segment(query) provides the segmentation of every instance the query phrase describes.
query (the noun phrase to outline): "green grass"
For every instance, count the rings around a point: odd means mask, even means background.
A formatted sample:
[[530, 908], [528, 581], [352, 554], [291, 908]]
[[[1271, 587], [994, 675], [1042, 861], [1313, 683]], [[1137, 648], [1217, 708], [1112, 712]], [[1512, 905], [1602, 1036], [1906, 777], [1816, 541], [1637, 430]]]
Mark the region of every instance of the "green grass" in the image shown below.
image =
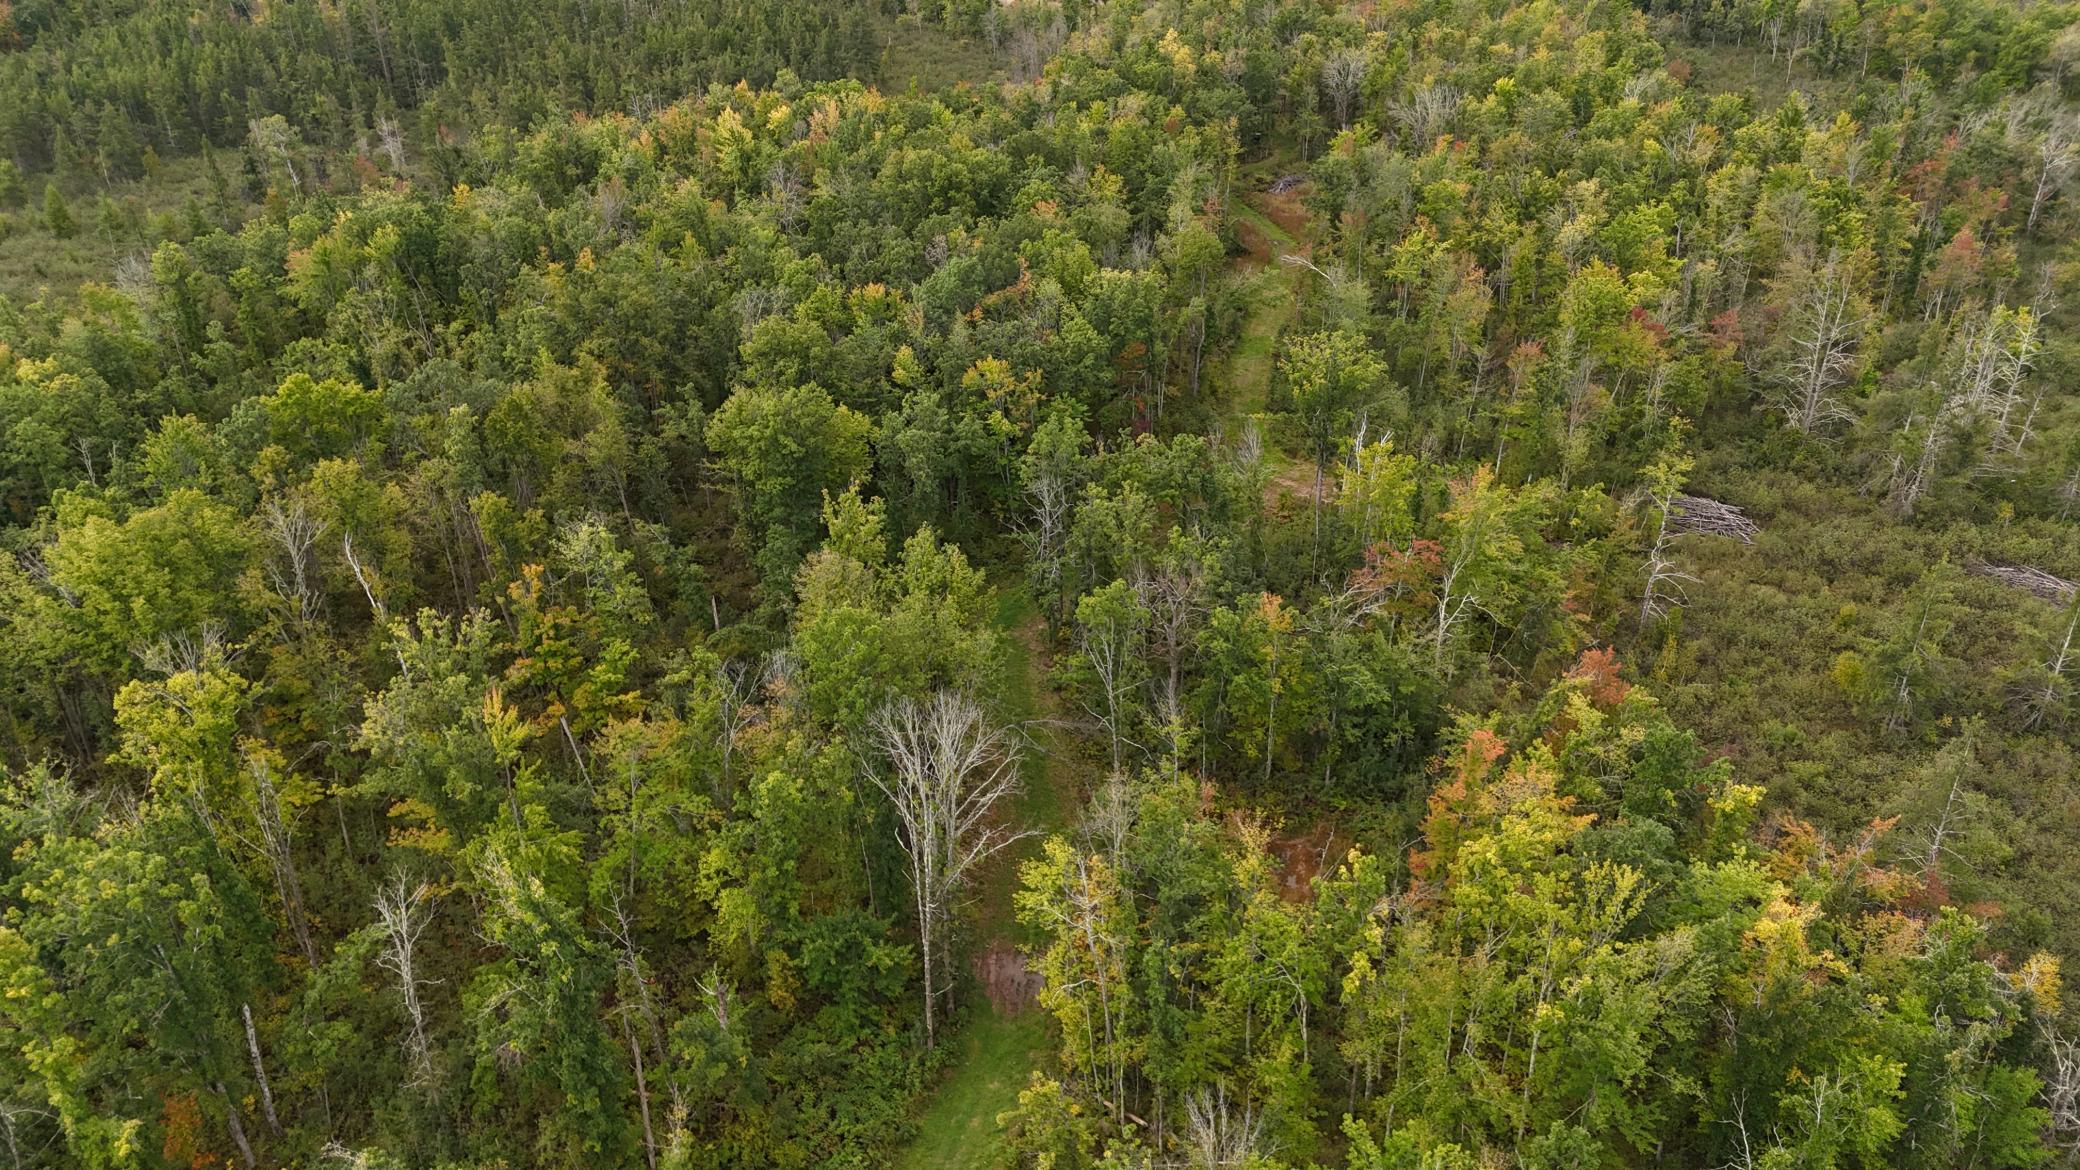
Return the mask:
[[913, 85], [923, 93], [950, 88], [964, 83], [976, 86], [998, 83], [1009, 78], [1002, 64], [1003, 57], [979, 41], [953, 33], [941, 25], [924, 22], [913, 15], [890, 19], [880, 26], [883, 47], [878, 80], [881, 89], [895, 94], [909, 91]]
[[[1019, 720], [1050, 720], [1057, 714], [1045, 664], [1038, 659], [1033, 642], [1044, 637], [1042, 617], [1033, 598], [1021, 587], [1000, 589], [994, 625], [1004, 636], [1005, 649], [1004, 672], [1006, 714]], [[1068, 747], [1059, 729], [1041, 724], [1031, 728], [1029, 751], [1023, 763], [1025, 786], [1017, 812], [1020, 823], [1049, 832], [1067, 826], [1075, 793]]]
[[[1012, 911], [1020, 862], [1038, 855], [1046, 835], [1068, 827], [1077, 797], [1076, 762], [1065, 733], [1053, 723], [1059, 712], [1037, 649], [1044, 635], [1037, 606], [1020, 585], [1000, 585], [993, 624], [1003, 636], [1002, 699], [1004, 716], [1029, 724], [1029, 750], [1023, 762], [1025, 786], [1010, 814], [1015, 825], [1038, 832], [992, 860], [976, 881], [967, 924], [967, 953], [998, 940], [1019, 938]], [[941, 1079], [924, 1103], [915, 1139], [892, 1164], [918, 1170], [993, 1170], [1007, 1161], [997, 1116], [1015, 1106], [1032, 1070], [1044, 1066], [1051, 1046], [1048, 1016], [1037, 1008], [1009, 1016], [996, 1014], [978, 988], [970, 988], [965, 1019], [951, 1038]]]
[[[1234, 341], [1215, 373], [1215, 391], [1224, 402], [1220, 422], [1223, 437], [1231, 441], [1239, 436], [1244, 420], [1267, 411], [1278, 337], [1291, 321], [1303, 295], [1302, 279], [1315, 279], [1310, 272], [1280, 263], [1279, 254], [1301, 249], [1300, 242], [1275, 221], [1239, 197], [1231, 205], [1231, 214], [1265, 236], [1274, 254], [1268, 264], [1254, 269], [1240, 259], [1231, 266], [1231, 278], [1243, 291], [1248, 309]], [[1283, 471], [1284, 456], [1272, 444], [1273, 435], [1266, 433], [1265, 459], [1270, 460], [1274, 477]], [[1260, 166], [1264, 176], [1285, 172], [1274, 166]]]
[[1830, 118], [1834, 112], [1846, 107], [1854, 89], [1853, 80], [1830, 75], [1801, 60], [1787, 65], [1782, 56], [1773, 61], [1765, 47], [1755, 44], [1681, 40], [1671, 44], [1671, 56], [1687, 63], [1693, 71], [1688, 86], [1704, 93], [1734, 93], [1747, 97], [1753, 109], [1762, 113], [1779, 108], [1794, 91], [1805, 95], [1816, 114]]
[[[126, 257], [148, 258], [155, 244], [126, 230], [120, 236], [105, 233], [97, 221], [100, 190], [68, 191], [68, 205], [79, 230], [64, 240], [51, 235], [43, 222], [42, 203], [45, 175], [29, 176], [29, 206], [0, 214], [8, 222], [0, 231], [0, 293], [22, 303], [41, 298], [68, 302], [84, 282], [115, 283], [117, 265]], [[191, 197], [206, 206], [212, 196], [206, 167], [199, 156], [168, 159], [155, 176], [111, 185], [104, 194], [140, 219], [148, 214], [180, 211]]]
[[1250, 310], [1217, 376], [1227, 401], [1225, 429], [1230, 439], [1243, 418], [1266, 410], [1279, 333], [1290, 322], [1298, 296], [1293, 280], [1293, 269], [1275, 264], [1253, 273], [1238, 273], [1237, 279], [1246, 287]]
[[1294, 237], [1273, 220], [1242, 199], [1238, 198], [1231, 203], [1231, 213], [1234, 218], [1252, 223], [1265, 233], [1274, 243], [1284, 246], [1290, 246], [1295, 243]]
[[997, 1116], [1017, 1105], [1017, 1098], [1048, 1043], [1047, 1017], [1038, 1010], [1003, 1018], [985, 1009], [976, 1011], [951, 1042], [954, 1047], [943, 1083], [920, 1119], [916, 1139], [892, 1164], [902, 1170], [996, 1170], [1009, 1162]]

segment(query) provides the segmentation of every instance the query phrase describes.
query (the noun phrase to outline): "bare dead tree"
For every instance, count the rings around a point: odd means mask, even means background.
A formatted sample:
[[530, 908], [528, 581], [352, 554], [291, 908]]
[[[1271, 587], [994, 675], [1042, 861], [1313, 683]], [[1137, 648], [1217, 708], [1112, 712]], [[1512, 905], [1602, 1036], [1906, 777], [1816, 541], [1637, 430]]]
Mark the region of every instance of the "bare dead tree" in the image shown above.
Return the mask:
[[2040, 668], [2040, 677], [2026, 682], [2022, 702], [2025, 725], [2034, 728], [2060, 717], [2072, 693], [2072, 682], [2066, 677], [2080, 655], [2080, 647], [2076, 647], [2076, 638], [2080, 638], [2080, 590], [2075, 590], [2068, 605], [2063, 632], [2057, 636], [2054, 650]]
[[1255, 415], [1244, 420], [1234, 448], [1233, 456], [1239, 470], [1243, 472], [1246, 478], [1252, 477], [1263, 462], [1263, 444], [1262, 431]]
[[2058, 1142], [2069, 1151], [2080, 1151], [2080, 1040], [2061, 1034], [2050, 1017], [2040, 1017], [2040, 1028], [2049, 1058], [2043, 1095], [2044, 1105], [2049, 1115], [2048, 1128]]
[[1969, 788], [1967, 782], [1969, 771], [1976, 763], [1975, 747], [1976, 725], [1967, 723], [1962, 734], [1943, 749], [1929, 768], [1930, 773], [1937, 772], [1939, 765], [1948, 771], [1948, 780], [1943, 801], [1929, 824], [1906, 842], [1905, 860], [1916, 865], [1923, 882], [1932, 884], [1940, 880], [1942, 863], [1946, 857], [1963, 862], [1950, 844], [1970, 817]]
[[277, 1114], [270, 1082], [263, 1061], [256, 1028], [249, 1004], [241, 1003], [241, 1012], [247, 1046], [261, 1096], [264, 1115], [271, 1131], [278, 1135], [283, 1132]]
[[176, 674], [201, 670], [214, 663], [222, 662], [226, 656], [226, 628], [222, 622], [211, 620], [194, 630], [174, 631], [151, 642], [133, 645], [132, 652], [145, 672], [170, 678]]
[[807, 202], [809, 188], [803, 177], [782, 161], [774, 164], [769, 170], [766, 177], [768, 200], [774, 209], [776, 221], [785, 229], [790, 229], [798, 222]]
[[2076, 151], [2074, 124], [2068, 116], [2054, 116], [2037, 146], [2038, 174], [2026, 223], [2026, 231], [2034, 235], [2043, 212], [2053, 197], [2063, 190], [2080, 160], [2080, 151]]
[[1025, 490], [1031, 506], [1031, 519], [1024, 533], [1033, 587], [1040, 598], [1057, 597], [1056, 612], [1051, 616], [1055, 627], [1060, 627], [1067, 601], [1063, 590], [1064, 558], [1071, 514], [1071, 485], [1066, 475], [1048, 461], [1035, 461], [1026, 478]]
[[602, 227], [609, 236], [619, 235], [629, 201], [629, 195], [625, 181], [617, 173], [600, 183], [595, 194], [595, 203]]
[[250, 1169], [258, 1164], [243, 1124], [237, 1101], [228, 1088], [220, 1079], [211, 1083], [212, 1090], [221, 1098], [224, 1105], [228, 1131], [240, 1153], [243, 1164]]
[[1083, 811], [1080, 831], [1096, 847], [1102, 850], [1108, 862], [1117, 870], [1123, 866], [1127, 842], [1137, 811], [1132, 790], [1124, 776], [1115, 771], [1096, 787]]
[[1930, 408], [1908, 418], [1901, 428], [1910, 435], [1917, 420], [1922, 427], [1913, 459], [1897, 458], [1891, 471], [1890, 503], [1901, 516], [1911, 516], [1920, 500], [1934, 484], [1942, 460], [1954, 442], [1970, 438], [1973, 422], [1991, 420], [1991, 448], [1995, 453], [2019, 451], [2035, 413], [2033, 404], [2017, 430], [2014, 415], [2038, 348], [2036, 317], [2031, 310], [1999, 306], [1981, 317], [1965, 321], [1947, 348], [1945, 368], [1932, 382]]
[[[342, 539], [343, 555], [371, 608], [375, 622], [380, 627], [386, 627], [390, 624], [387, 608], [381, 600], [375, 587], [376, 582], [355, 551], [351, 532], [346, 532]], [[394, 635], [392, 639], [393, 649], [399, 663], [401, 677], [407, 678], [411, 677], [411, 670], [402, 645]]]
[[2041, 343], [2036, 313], [2027, 309], [2010, 313], [1997, 313], [1990, 332], [1995, 335], [1986, 347], [1990, 366], [1987, 396], [1993, 422], [1992, 451], [2018, 458], [2033, 433], [2033, 425], [2042, 403], [2041, 392], [2025, 400], [2025, 389], [2039, 353]]
[[1186, 1134], [1191, 1166], [1198, 1170], [1215, 1170], [1244, 1166], [1262, 1152], [1263, 1120], [1252, 1104], [1231, 1102], [1224, 1080], [1210, 1090], [1199, 1090], [1186, 1098]]
[[49, 1110], [23, 1105], [15, 1102], [0, 1100], [0, 1139], [4, 1139], [10, 1158], [10, 1163], [14, 1170], [19, 1170], [24, 1165], [20, 1131], [25, 1120], [54, 1117]]
[[[143, 305], [154, 292], [149, 256], [140, 251], [125, 253], [114, 265], [114, 282], [119, 291]], [[90, 482], [94, 479], [91, 458], [87, 449], [88, 438], [80, 435], [77, 440], [83, 459], [87, 462]]]
[[[1901, 455], [1895, 454], [1890, 469], [1891, 489], [1887, 500], [1900, 517], [1911, 517], [1920, 500], [1932, 484], [1937, 464], [1949, 443], [1949, 411], [1940, 410], [1925, 421], [1916, 456], [1910, 465]], [[1910, 415], [1902, 426], [1902, 432], [1909, 432], [1917, 418]]]
[[1079, 606], [1076, 630], [1076, 647], [1099, 686], [1098, 708], [1087, 708], [1106, 730], [1109, 740], [1112, 771], [1117, 772], [1122, 768], [1124, 746], [1130, 743], [1126, 733], [1129, 695], [1136, 685], [1143, 657], [1141, 644], [1148, 619], [1137, 598], [1133, 610], [1127, 613], [1100, 611], [1087, 621], [1088, 608]]
[[1696, 577], [1678, 568], [1671, 557], [1669, 546], [1672, 538], [1680, 533], [1671, 529], [1676, 500], [1683, 497], [1670, 493], [1653, 493], [1650, 498], [1657, 517], [1656, 534], [1646, 560], [1646, 581], [1642, 597], [1639, 619], [1643, 626], [1652, 620], [1665, 615], [1671, 604], [1679, 604], [1685, 599], [1684, 585], [1698, 582]]
[[719, 685], [719, 712], [722, 722], [720, 741], [722, 753], [721, 779], [725, 789], [731, 788], [733, 760], [736, 746], [744, 733], [763, 718], [765, 710], [758, 700], [785, 672], [785, 660], [777, 653], [760, 657], [755, 665], [732, 659], [716, 667], [716, 680]]
[[296, 148], [301, 145], [297, 135], [284, 118], [277, 114], [263, 118], [250, 120], [248, 140], [256, 152], [264, 156], [271, 156], [284, 167], [294, 192], [300, 196], [302, 188], [300, 176], [295, 164]]
[[17, 560], [26, 576], [33, 582], [48, 589], [69, 607], [76, 607], [81, 603], [77, 593], [63, 585], [54, 575], [40, 549], [32, 548], [18, 554]]
[[1446, 652], [1458, 626], [1479, 608], [1478, 597], [1471, 592], [1460, 588], [1461, 577], [1466, 576], [1467, 562], [1462, 558], [1456, 558], [1446, 565], [1437, 590], [1437, 599], [1430, 636], [1433, 652], [1433, 670], [1442, 671]]
[[260, 509], [261, 528], [269, 543], [270, 553], [265, 562], [265, 572], [274, 591], [292, 606], [298, 624], [307, 626], [319, 616], [323, 598], [316, 581], [314, 549], [327, 524], [314, 516], [300, 499], [285, 506], [280, 500], [270, 498]]
[[393, 174], [403, 175], [407, 162], [402, 131], [396, 122], [386, 114], [379, 116], [376, 123], [377, 145], [388, 161]]
[[[647, 966], [636, 944], [634, 924], [619, 893], [613, 897], [610, 908], [612, 922], [608, 932], [615, 946], [617, 968], [627, 987], [627, 994], [617, 1013], [625, 1042], [630, 1050], [645, 1141], [646, 1160], [655, 1170], [658, 1146], [652, 1117], [651, 1094], [645, 1059], [646, 1043], [662, 1064], [668, 1057], [662, 1023], [651, 994]], [[672, 1116], [683, 1112], [686, 1106], [676, 1078], [666, 1077], [673, 1100]], [[640, 1019], [644, 1027], [641, 1038], [630, 1024], [631, 1016]]]
[[2080, 585], [2034, 567], [1974, 561], [1967, 564], [1967, 571], [2055, 603], [2070, 601], [2080, 589]]
[[344, 1170], [386, 1170], [391, 1164], [377, 1151], [369, 1149], [354, 1149], [336, 1140], [331, 1140], [320, 1150], [320, 1156], [328, 1163]]
[[719, 1028], [726, 1033], [730, 1030], [731, 1009], [736, 993], [734, 985], [718, 973], [711, 971], [709, 979], [696, 983], [707, 1001], [710, 1013]]
[[396, 976], [410, 1025], [407, 1044], [415, 1084], [431, 1083], [433, 1067], [422, 989], [433, 981], [421, 977], [417, 961], [418, 940], [431, 919], [426, 909], [433, 893], [426, 883], [411, 884], [401, 873], [379, 892], [373, 906], [385, 937], [377, 964]]
[[1713, 1170], [1755, 1170], [1757, 1160], [1747, 1120], [1746, 1101], [1748, 1096], [1743, 1089], [1734, 1099], [1731, 1119], [1719, 1122], [1734, 1129], [1737, 1148], [1729, 1161], [1718, 1166]]
[[1323, 63], [1321, 71], [1322, 83], [1331, 100], [1340, 129], [1349, 130], [1351, 111], [1370, 67], [1370, 57], [1362, 47], [1350, 46], [1335, 52]]
[[1444, 131], [1460, 105], [1461, 95], [1457, 88], [1442, 84], [1431, 84], [1415, 92], [1407, 102], [1397, 102], [1390, 109], [1390, 115], [1408, 131], [1411, 148], [1419, 149], [1432, 142]]
[[1779, 408], [1795, 429], [1811, 435], [1828, 425], [1851, 418], [1836, 392], [1855, 375], [1862, 342], [1869, 329], [1870, 318], [1858, 302], [1854, 284], [1838, 252], [1802, 281], [1790, 307], [1786, 360], [1776, 375], [1782, 390]]
[[924, 976], [923, 997], [927, 1047], [936, 1044], [937, 1002], [949, 985], [944, 973], [955, 905], [976, 865], [1027, 834], [997, 822], [993, 815], [1000, 802], [1020, 790], [1021, 750], [1015, 731], [992, 724], [974, 699], [943, 690], [925, 701], [903, 698], [881, 708], [868, 720], [871, 739], [889, 764], [890, 774], [871, 773], [872, 782], [889, 798], [897, 817], [899, 842], [910, 862]]
[[254, 786], [255, 818], [260, 834], [260, 846], [269, 863], [285, 913], [302, 954], [313, 971], [321, 964], [311, 933], [298, 870], [295, 863], [291, 834], [282, 810], [278, 791], [273, 781], [273, 766], [263, 752], [246, 752], [247, 769]]
[[1206, 567], [1200, 558], [1189, 553], [1170, 555], [1134, 584], [1148, 618], [1149, 632], [1164, 666], [1159, 697], [1165, 721], [1177, 719], [1182, 713], [1182, 672], [1186, 654], [1192, 643], [1193, 632], [1206, 611]]
[[356, 552], [351, 531], [343, 534], [342, 543], [343, 555], [358, 584], [362, 589], [378, 624], [387, 624], [388, 619], [387, 608], [379, 598], [371, 575]]

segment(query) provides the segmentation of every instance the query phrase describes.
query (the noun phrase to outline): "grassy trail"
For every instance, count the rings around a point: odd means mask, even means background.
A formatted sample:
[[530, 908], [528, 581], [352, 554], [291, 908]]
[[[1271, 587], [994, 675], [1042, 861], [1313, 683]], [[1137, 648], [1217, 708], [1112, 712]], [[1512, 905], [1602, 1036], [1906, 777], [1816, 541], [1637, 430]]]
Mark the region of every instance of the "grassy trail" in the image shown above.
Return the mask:
[[[996, 625], [1005, 636], [1005, 713], [1028, 724], [1030, 744], [1024, 764], [1025, 787], [1011, 816], [1016, 824], [1037, 833], [996, 857], [982, 874], [974, 892], [967, 952], [978, 955], [1013, 948], [1022, 940], [1012, 912], [1020, 862], [1038, 855], [1045, 836], [1068, 827], [1078, 798], [1075, 761], [1061, 726], [1057, 697], [1048, 684], [1044, 624], [1031, 599], [1019, 588], [1001, 590]], [[1014, 1107], [1032, 1069], [1047, 1064], [1050, 1042], [1046, 1014], [1033, 1005], [1005, 1006], [971, 984], [965, 1020], [946, 1042], [951, 1049], [941, 1080], [919, 1120], [918, 1135], [892, 1164], [900, 1170], [995, 1170], [1007, 1161], [997, 1116]]]
[[1276, 338], [1293, 317], [1299, 291], [1296, 281], [1306, 271], [1280, 262], [1285, 253], [1304, 250], [1285, 227], [1240, 198], [1233, 204], [1240, 234], [1248, 250], [1230, 263], [1231, 278], [1243, 292], [1248, 307], [1238, 336], [1216, 374], [1216, 384], [1227, 401], [1223, 417], [1224, 437], [1232, 440], [1244, 419], [1265, 409], [1275, 357]]
[[[972, 956], [1016, 947], [1023, 940], [1012, 913], [1020, 862], [1037, 855], [1045, 835], [1068, 828], [1081, 793], [1076, 756], [1065, 722], [1070, 714], [1048, 679], [1049, 655], [1043, 618], [1021, 587], [1000, 588], [996, 626], [1005, 636], [1004, 713], [1028, 724], [1030, 741], [1025, 766], [1025, 788], [1011, 814], [1016, 824], [1037, 833], [995, 859], [975, 885], [965, 951]], [[920, 1116], [917, 1135], [892, 1163], [899, 1170], [996, 1170], [1007, 1162], [998, 1115], [1014, 1107], [1032, 1069], [1048, 1065], [1050, 1038], [1046, 1015], [1035, 1007], [1007, 1007], [971, 983], [965, 1018], [948, 1040], [947, 1063]], [[1215, 389], [1224, 402], [1220, 423], [1224, 437], [1234, 441], [1249, 418], [1266, 410], [1279, 336], [1296, 312], [1308, 270], [1280, 262], [1284, 253], [1308, 251], [1308, 224], [1297, 193], [1237, 198], [1231, 208], [1247, 251], [1230, 261], [1230, 278], [1243, 289], [1248, 306], [1236, 340], [1214, 371]], [[1278, 473], [1291, 472], [1290, 460], [1267, 443], [1264, 455]], [[1270, 162], [1250, 178], [1254, 186], [1268, 181]]]
[[[1246, 310], [1236, 338], [1214, 373], [1214, 384], [1222, 404], [1217, 425], [1222, 438], [1231, 444], [1239, 439], [1250, 420], [1267, 412], [1279, 337], [1292, 324], [1307, 288], [1305, 282], [1321, 279], [1304, 266], [1284, 263], [1286, 254], [1308, 255], [1312, 251], [1313, 227], [1297, 188], [1277, 195], [1261, 190], [1280, 172], [1277, 159], [1250, 165], [1241, 177], [1253, 190], [1236, 197], [1230, 206], [1244, 252], [1230, 261], [1230, 278], [1243, 295]], [[1267, 431], [1261, 453], [1267, 473], [1266, 504], [1275, 505], [1281, 495], [1311, 493], [1310, 469], [1281, 448]]]

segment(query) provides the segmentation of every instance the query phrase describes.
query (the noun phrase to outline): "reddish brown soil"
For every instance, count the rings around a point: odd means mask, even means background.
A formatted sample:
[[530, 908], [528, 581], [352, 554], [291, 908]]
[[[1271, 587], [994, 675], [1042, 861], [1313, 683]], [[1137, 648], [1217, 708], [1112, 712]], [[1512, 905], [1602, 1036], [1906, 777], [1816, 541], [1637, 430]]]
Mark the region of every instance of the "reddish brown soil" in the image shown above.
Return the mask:
[[1246, 219], [1236, 219], [1235, 224], [1238, 241], [1245, 250], [1245, 254], [1234, 261], [1237, 266], [1246, 270], [1256, 270], [1264, 268], [1276, 260], [1272, 242], [1266, 232], [1253, 221]]
[[1280, 897], [1285, 901], [1297, 903], [1306, 901], [1312, 896], [1311, 885], [1313, 879], [1326, 868], [1334, 867], [1348, 847], [1349, 841], [1339, 841], [1333, 828], [1325, 823], [1319, 823], [1299, 833], [1283, 833], [1268, 841], [1268, 848], [1280, 862]]
[[999, 1015], [1014, 1015], [1034, 1007], [1043, 981], [1037, 973], [1030, 971], [1018, 949], [1006, 940], [996, 939], [985, 949], [974, 955], [972, 962], [974, 973], [984, 989], [993, 1011]]
[[[1316, 498], [1316, 484], [1314, 470], [1311, 466], [1296, 462], [1282, 469], [1267, 480], [1264, 493], [1266, 505], [1276, 506], [1282, 496], [1290, 496], [1304, 505], [1311, 507]], [[1322, 485], [1322, 499], [1328, 500], [1332, 486], [1325, 476]]]

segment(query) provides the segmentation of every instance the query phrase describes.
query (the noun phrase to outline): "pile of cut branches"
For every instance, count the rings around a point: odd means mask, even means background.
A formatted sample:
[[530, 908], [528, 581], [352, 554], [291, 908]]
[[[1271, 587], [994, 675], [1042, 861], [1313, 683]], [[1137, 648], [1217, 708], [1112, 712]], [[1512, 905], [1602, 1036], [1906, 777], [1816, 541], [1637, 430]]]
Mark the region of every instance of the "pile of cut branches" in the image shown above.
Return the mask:
[[2062, 603], [2072, 600], [2075, 591], [2080, 585], [2037, 568], [2026, 566], [1997, 564], [1977, 561], [1967, 566], [1970, 572], [2028, 592], [2047, 601]]
[[1761, 527], [1746, 515], [1740, 507], [1702, 497], [1679, 494], [1672, 498], [1669, 513], [1669, 527], [1671, 531], [1684, 534], [1698, 534], [1724, 536], [1751, 544]]

